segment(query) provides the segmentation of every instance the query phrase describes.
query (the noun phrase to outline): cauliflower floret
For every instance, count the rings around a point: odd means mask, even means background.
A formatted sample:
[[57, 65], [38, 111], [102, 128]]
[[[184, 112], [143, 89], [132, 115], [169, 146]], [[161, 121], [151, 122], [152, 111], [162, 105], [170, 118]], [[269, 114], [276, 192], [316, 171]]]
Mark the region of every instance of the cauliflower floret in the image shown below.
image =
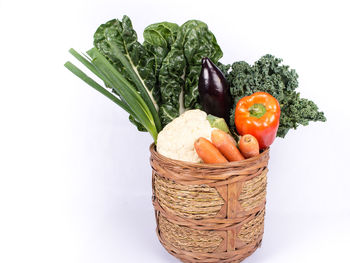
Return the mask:
[[185, 112], [180, 116], [165, 126], [163, 130], [158, 134], [157, 145], [157, 151], [161, 154], [167, 157], [172, 159], [198, 163], [202, 161], [197, 154], [194, 147], [194, 143], [199, 137], [203, 137], [210, 140], [212, 128], [207, 118], [207, 114], [203, 111], [197, 109], [195, 110], [189, 110]]

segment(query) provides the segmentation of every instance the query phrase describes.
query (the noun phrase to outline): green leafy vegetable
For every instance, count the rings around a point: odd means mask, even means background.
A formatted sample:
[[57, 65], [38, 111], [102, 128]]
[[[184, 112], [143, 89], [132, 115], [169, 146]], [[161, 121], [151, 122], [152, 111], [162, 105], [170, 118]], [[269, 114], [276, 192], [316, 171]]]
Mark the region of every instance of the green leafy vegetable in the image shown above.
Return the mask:
[[[129, 119], [141, 131], [148, 131], [155, 137], [152, 126], [154, 123], [157, 133], [168, 123], [177, 117], [187, 109], [199, 108], [198, 77], [201, 67], [201, 57], [210, 57], [215, 63], [222, 57], [222, 52], [216, 41], [215, 37], [208, 29], [207, 25], [201, 21], [193, 20], [188, 21], [180, 27], [176, 23], [164, 22], [153, 24], [144, 29], [144, 43], [140, 45], [130, 19], [125, 15], [121, 21], [114, 19], [99, 26], [94, 35], [94, 48], [87, 52], [90, 57], [83, 57], [71, 49], [71, 53], [93, 73], [104, 82], [105, 88], [91, 79], [71, 63], [66, 64], [67, 68], [91, 86], [114, 101], [130, 113]], [[136, 110], [131, 104], [131, 98], [137, 99]], [[125, 90], [133, 89], [130, 94]], [[144, 117], [139, 110], [146, 114]]]
[[162, 104], [159, 112], [162, 124], [164, 126], [182, 113], [187, 109], [196, 108], [200, 108], [199, 102], [198, 83], [198, 78], [201, 68], [201, 58], [208, 57], [216, 63], [222, 56], [222, 52], [216, 41], [215, 37], [209, 30], [206, 24], [197, 20], [190, 20], [181, 26], [178, 32], [177, 37], [168, 54], [164, 59], [159, 74], [159, 81], [161, 93], [161, 98]]
[[[300, 125], [308, 125], [310, 121], [326, 121], [324, 113], [319, 111], [317, 105], [313, 102], [307, 99], [301, 98], [299, 93], [295, 91], [298, 86], [298, 76], [294, 69], [289, 70], [289, 66], [281, 65], [282, 60], [270, 55], [265, 55], [252, 66], [245, 62], [237, 62], [232, 64], [232, 69], [228, 74], [228, 80], [230, 84], [231, 90], [235, 106], [238, 100], [245, 96], [251, 95], [255, 92], [260, 91], [267, 92], [273, 96], [279, 101], [281, 107], [280, 126], [276, 135], [283, 138], [291, 128], [295, 129]], [[234, 109], [230, 117], [230, 125], [234, 127]]]
[[[94, 36], [94, 45], [112, 64], [116, 70], [122, 74], [131, 84], [135, 86], [150, 110], [156, 125], [158, 131], [161, 131], [161, 124], [158, 116], [159, 90], [156, 85], [156, 78], [154, 70], [154, 56], [145, 49], [137, 40], [137, 35], [132, 26], [130, 19], [125, 15], [121, 21], [117, 20], [112, 20], [100, 26], [97, 30]], [[142, 128], [133, 117], [129, 117], [131, 121], [136, 124], [138, 128], [142, 130]]]
[[[124, 16], [121, 22], [115, 19], [99, 26], [94, 36], [94, 45], [105, 58], [113, 65], [116, 70], [136, 88], [152, 113], [158, 132], [164, 126], [182, 113], [187, 109], [200, 108], [198, 89], [198, 76], [201, 69], [201, 57], [209, 57], [216, 63], [222, 56], [222, 52], [216, 41], [215, 37], [208, 29], [206, 24], [197, 20], [190, 20], [180, 27], [176, 24], [167, 22], [156, 23], [144, 28], [144, 42], [142, 46], [137, 40], [137, 35], [128, 16]], [[145, 127], [141, 124], [132, 115], [128, 118], [135, 124], [139, 130], [144, 131]]]
[[218, 44], [214, 35], [208, 28], [206, 24], [200, 21], [196, 20], [190, 20], [185, 23], [181, 26], [182, 32], [184, 36], [184, 54], [187, 62], [184, 98], [184, 104], [185, 108], [200, 108], [199, 102], [198, 81], [202, 65], [202, 58], [207, 57], [212, 60], [213, 63], [217, 63], [223, 55], [222, 51]]
[[170, 122], [175, 118], [179, 116], [185, 109], [183, 104], [184, 92], [184, 85], [185, 71], [186, 63], [183, 51], [183, 45], [182, 41], [183, 37], [179, 31], [177, 38], [168, 54], [164, 59], [159, 73], [159, 82], [161, 94], [161, 98], [162, 104], [159, 109], [159, 115], [163, 126]]
[[[161, 88], [161, 80], [164, 84], [163, 78], [159, 76], [161, 68], [165, 59], [170, 51], [176, 39], [180, 28], [177, 24], [166, 22], [159, 23], [153, 24], [145, 28], [143, 35], [144, 37], [144, 41], [143, 46], [154, 56], [155, 64], [154, 70], [156, 77], [156, 86], [159, 91], [163, 90], [163, 94], [162, 98], [166, 98], [171, 97], [171, 91], [168, 96], [167, 91], [165, 87]], [[171, 104], [167, 103], [167, 100], [161, 99], [161, 103], [159, 109], [159, 114], [162, 125], [163, 126], [169, 122], [169, 120], [173, 119], [168, 117], [171, 116], [173, 110]], [[183, 75], [181, 71], [179, 76]], [[173, 76], [176, 80], [177, 76]], [[176, 87], [173, 88], [176, 90]]]
[[[168, 22], [160, 22], [162, 23], [157, 23], [150, 25], [146, 27], [143, 34], [144, 40], [143, 46], [149, 53], [153, 54], [155, 62], [154, 71], [158, 80], [159, 73], [162, 63], [164, 59], [170, 51], [171, 47], [175, 41], [180, 27], [177, 24]], [[156, 84], [159, 86], [159, 83]]]

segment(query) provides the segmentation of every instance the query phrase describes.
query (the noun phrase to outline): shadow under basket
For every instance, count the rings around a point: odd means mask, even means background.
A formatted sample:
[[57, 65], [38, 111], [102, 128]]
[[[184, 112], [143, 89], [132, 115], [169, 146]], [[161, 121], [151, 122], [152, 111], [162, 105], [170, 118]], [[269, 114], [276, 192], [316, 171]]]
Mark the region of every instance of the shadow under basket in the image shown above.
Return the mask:
[[155, 145], [151, 144], [150, 149], [151, 154], [153, 201], [157, 224], [157, 234], [161, 243], [168, 252], [183, 262], [190, 263], [201, 263], [218, 262], [223, 263], [240, 262], [254, 252], [260, 245], [263, 237], [266, 196], [267, 168], [269, 157], [269, 148], [257, 156], [243, 161], [212, 165], [191, 163], [170, 159], [157, 153]]

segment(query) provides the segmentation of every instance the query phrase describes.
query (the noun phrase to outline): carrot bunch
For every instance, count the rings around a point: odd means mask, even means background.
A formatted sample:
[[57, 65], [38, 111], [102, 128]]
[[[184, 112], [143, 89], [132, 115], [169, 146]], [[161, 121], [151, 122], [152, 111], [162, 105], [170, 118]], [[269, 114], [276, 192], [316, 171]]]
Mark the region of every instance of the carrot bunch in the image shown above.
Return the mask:
[[218, 129], [214, 129], [211, 134], [211, 142], [205, 138], [201, 137], [195, 141], [194, 146], [198, 156], [202, 159], [204, 163], [212, 164], [219, 163], [224, 163], [243, 160], [246, 158], [250, 158], [259, 154], [259, 145], [257, 140], [254, 136], [247, 134], [242, 137], [238, 144], [238, 148], [234, 138], [229, 134], [223, 131]]

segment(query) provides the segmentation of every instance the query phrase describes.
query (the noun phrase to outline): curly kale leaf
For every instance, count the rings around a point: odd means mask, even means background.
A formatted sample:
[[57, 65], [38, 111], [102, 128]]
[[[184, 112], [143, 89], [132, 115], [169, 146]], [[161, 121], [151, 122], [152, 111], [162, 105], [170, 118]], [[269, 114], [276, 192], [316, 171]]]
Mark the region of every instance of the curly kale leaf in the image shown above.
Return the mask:
[[231, 65], [229, 64], [226, 65], [220, 62], [219, 62], [216, 64], [217, 66], [223, 74], [226, 80], [227, 79], [229, 78], [229, 71], [231, 67]]
[[325, 122], [326, 118], [323, 112], [318, 111], [317, 105], [312, 101], [304, 98], [300, 98], [300, 94], [296, 92], [293, 92], [285, 96], [281, 103], [281, 110], [280, 125], [278, 131], [277, 136], [284, 138], [287, 133], [291, 128], [296, 129], [300, 125], [307, 126], [310, 121], [321, 121]]
[[[273, 96], [279, 101], [281, 109], [280, 126], [276, 135], [283, 138], [291, 128], [295, 129], [300, 125], [308, 125], [310, 121], [326, 121], [324, 113], [319, 111], [317, 105], [312, 101], [304, 98], [300, 98], [300, 94], [295, 91], [298, 86], [298, 75], [294, 70], [285, 65], [281, 65], [282, 60], [271, 55], [266, 55], [261, 58], [252, 66], [245, 62], [237, 62], [232, 64], [231, 70], [228, 74], [228, 81], [229, 81], [234, 102], [234, 106], [243, 97], [259, 91], [267, 92]], [[230, 125], [234, 127], [234, 109], [230, 116]]]

